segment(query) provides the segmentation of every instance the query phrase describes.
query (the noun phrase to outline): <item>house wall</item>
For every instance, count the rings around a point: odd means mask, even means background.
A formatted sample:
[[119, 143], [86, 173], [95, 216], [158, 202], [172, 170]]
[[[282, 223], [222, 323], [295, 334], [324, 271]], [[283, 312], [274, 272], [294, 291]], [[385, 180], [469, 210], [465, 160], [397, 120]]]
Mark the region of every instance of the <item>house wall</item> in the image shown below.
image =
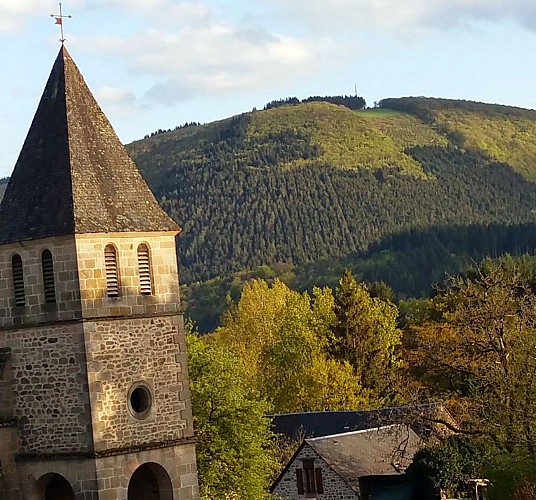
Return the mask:
[[[315, 498], [321, 500], [355, 500], [359, 495], [343, 481], [326, 463], [306, 442], [303, 448], [290, 465], [284, 476], [280, 479], [272, 494], [273, 498], [281, 498], [291, 500], [300, 500], [308, 498]], [[296, 470], [302, 468], [302, 459], [314, 459], [315, 468], [322, 468], [323, 486], [324, 494], [298, 494], [296, 474]]]

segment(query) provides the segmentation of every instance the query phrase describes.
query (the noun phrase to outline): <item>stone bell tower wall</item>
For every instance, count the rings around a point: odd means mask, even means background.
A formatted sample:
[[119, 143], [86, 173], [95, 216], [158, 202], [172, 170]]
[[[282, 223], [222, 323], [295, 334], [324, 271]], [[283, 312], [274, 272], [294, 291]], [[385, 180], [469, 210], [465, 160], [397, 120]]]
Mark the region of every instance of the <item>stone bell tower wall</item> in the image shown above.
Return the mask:
[[[180, 300], [178, 271], [175, 238], [177, 231], [170, 231], [157, 233], [110, 233], [75, 235], [83, 317], [88, 319], [99, 318], [136, 316], [178, 313]], [[107, 245], [112, 245], [116, 250], [119, 287], [119, 297], [108, 297], [105, 269], [105, 257], [104, 250]], [[138, 247], [143, 244], [149, 249], [149, 265], [152, 289], [150, 294], [142, 295], [140, 287], [140, 275], [138, 263]]]
[[[87, 346], [89, 391], [91, 399], [95, 451], [145, 447], [158, 443], [169, 443], [187, 440], [193, 436], [192, 415], [189, 403], [190, 397], [188, 382], [186, 352], [181, 316], [163, 316], [150, 318], [112, 319], [85, 323]], [[141, 418], [136, 415], [129, 406], [129, 394], [141, 383], [150, 394], [150, 410]]]
[[[14, 243], [0, 246], [0, 329], [23, 325], [29, 325], [47, 322], [68, 321], [82, 317], [78, 281], [78, 267], [74, 235], [67, 236]], [[42, 256], [44, 250], [49, 250], [52, 254], [56, 303], [46, 303], [43, 277]], [[14, 288], [12, 259], [15, 254], [21, 256], [24, 282], [25, 306], [16, 306]]]
[[21, 454], [55, 454], [91, 452], [93, 448], [90, 407], [87, 382], [86, 361], [83, 325], [78, 322], [66, 322], [30, 327], [24, 327], [0, 331], [2, 345], [11, 349], [10, 367], [13, 375], [11, 381], [13, 393], [17, 395], [13, 404], [13, 416], [18, 424]]

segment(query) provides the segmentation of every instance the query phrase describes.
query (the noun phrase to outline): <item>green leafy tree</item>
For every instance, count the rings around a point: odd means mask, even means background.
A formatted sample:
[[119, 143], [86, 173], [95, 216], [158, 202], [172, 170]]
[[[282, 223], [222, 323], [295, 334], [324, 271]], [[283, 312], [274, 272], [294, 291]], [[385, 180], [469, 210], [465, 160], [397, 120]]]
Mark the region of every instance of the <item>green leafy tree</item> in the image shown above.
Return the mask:
[[450, 496], [457, 496], [467, 493], [468, 480], [481, 477], [484, 466], [485, 451], [481, 443], [466, 436], [459, 436], [455, 435], [434, 446], [425, 447], [416, 453], [410, 466], [407, 471], [409, 475], [414, 475], [420, 479], [426, 478], [434, 489], [441, 490]]
[[382, 402], [389, 400], [393, 395], [394, 388], [393, 384], [395, 372], [398, 366], [397, 349], [401, 343], [401, 332], [397, 327], [397, 318], [398, 312], [396, 306], [389, 301], [371, 297], [366, 285], [357, 282], [351, 272], [347, 270], [341, 279], [336, 290], [334, 310], [336, 318], [331, 339], [331, 352], [337, 359], [341, 359], [350, 363], [366, 389], [371, 390], [374, 396]]
[[268, 408], [266, 402], [254, 398], [245, 383], [241, 373], [241, 365], [233, 354], [225, 348], [212, 344], [208, 344], [193, 334], [188, 334], [187, 338], [194, 423], [197, 441], [196, 447], [201, 496], [206, 499], [221, 499], [238, 498], [246, 500], [255, 500], [267, 497], [267, 490], [271, 477], [278, 465], [271, 446], [274, 437], [270, 429], [270, 421], [264, 416]]
[[327, 348], [327, 340], [334, 318], [332, 292], [328, 289], [314, 289], [313, 298], [307, 293], [299, 293], [291, 290], [283, 283], [276, 279], [271, 285], [262, 280], [253, 280], [243, 288], [241, 299], [236, 304], [232, 303], [228, 312], [224, 315], [223, 324], [211, 337], [212, 341], [234, 353], [241, 360], [243, 379], [249, 384], [251, 391], [269, 402], [273, 412], [284, 412], [331, 409], [354, 409], [368, 407], [370, 391], [365, 390], [349, 364], [344, 360], [329, 359]]

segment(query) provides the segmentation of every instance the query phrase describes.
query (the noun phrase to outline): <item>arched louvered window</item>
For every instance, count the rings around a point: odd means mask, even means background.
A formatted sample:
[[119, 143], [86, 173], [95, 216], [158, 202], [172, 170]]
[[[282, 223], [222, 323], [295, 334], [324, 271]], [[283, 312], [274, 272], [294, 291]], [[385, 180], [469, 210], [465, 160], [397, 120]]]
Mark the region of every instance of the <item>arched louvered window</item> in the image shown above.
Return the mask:
[[42, 268], [44, 288], [45, 302], [48, 303], [56, 303], [54, 274], [52, 254], [47, 248], [42, 253]]
[[107, 288], [107, 293], [108, 297], [119, 297], [119, 281], [116, 248], [110, 244], [105, 247], [104, 251], [105, 257], [105, 269]]
[[140, 285], [141, 295], [152, 295], [152, 287], [150, 265], [150, 260], [149, 249], [146, 244], [140, 244], [137, 250]]
[[19, 254], [15, 254], [12, 258], [12, 270], [14, 290], [15, 304], [18, 308], [19, 307], [25, 306], [25, 296], [24, 279], [23, 270], [22, 259]]

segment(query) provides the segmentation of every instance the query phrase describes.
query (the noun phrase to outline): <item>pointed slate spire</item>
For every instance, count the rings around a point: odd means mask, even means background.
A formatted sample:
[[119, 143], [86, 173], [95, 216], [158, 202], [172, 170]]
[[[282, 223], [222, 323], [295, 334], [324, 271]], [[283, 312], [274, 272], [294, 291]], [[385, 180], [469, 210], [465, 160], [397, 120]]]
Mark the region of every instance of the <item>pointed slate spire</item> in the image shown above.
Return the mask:
[[63, 45], [55, 62], [28, 134], [0, 206], [0, 244], [71, 234], [119, 232], [179, 231], [178, 227], [159, 205], [92, 95], [78, 69]]

